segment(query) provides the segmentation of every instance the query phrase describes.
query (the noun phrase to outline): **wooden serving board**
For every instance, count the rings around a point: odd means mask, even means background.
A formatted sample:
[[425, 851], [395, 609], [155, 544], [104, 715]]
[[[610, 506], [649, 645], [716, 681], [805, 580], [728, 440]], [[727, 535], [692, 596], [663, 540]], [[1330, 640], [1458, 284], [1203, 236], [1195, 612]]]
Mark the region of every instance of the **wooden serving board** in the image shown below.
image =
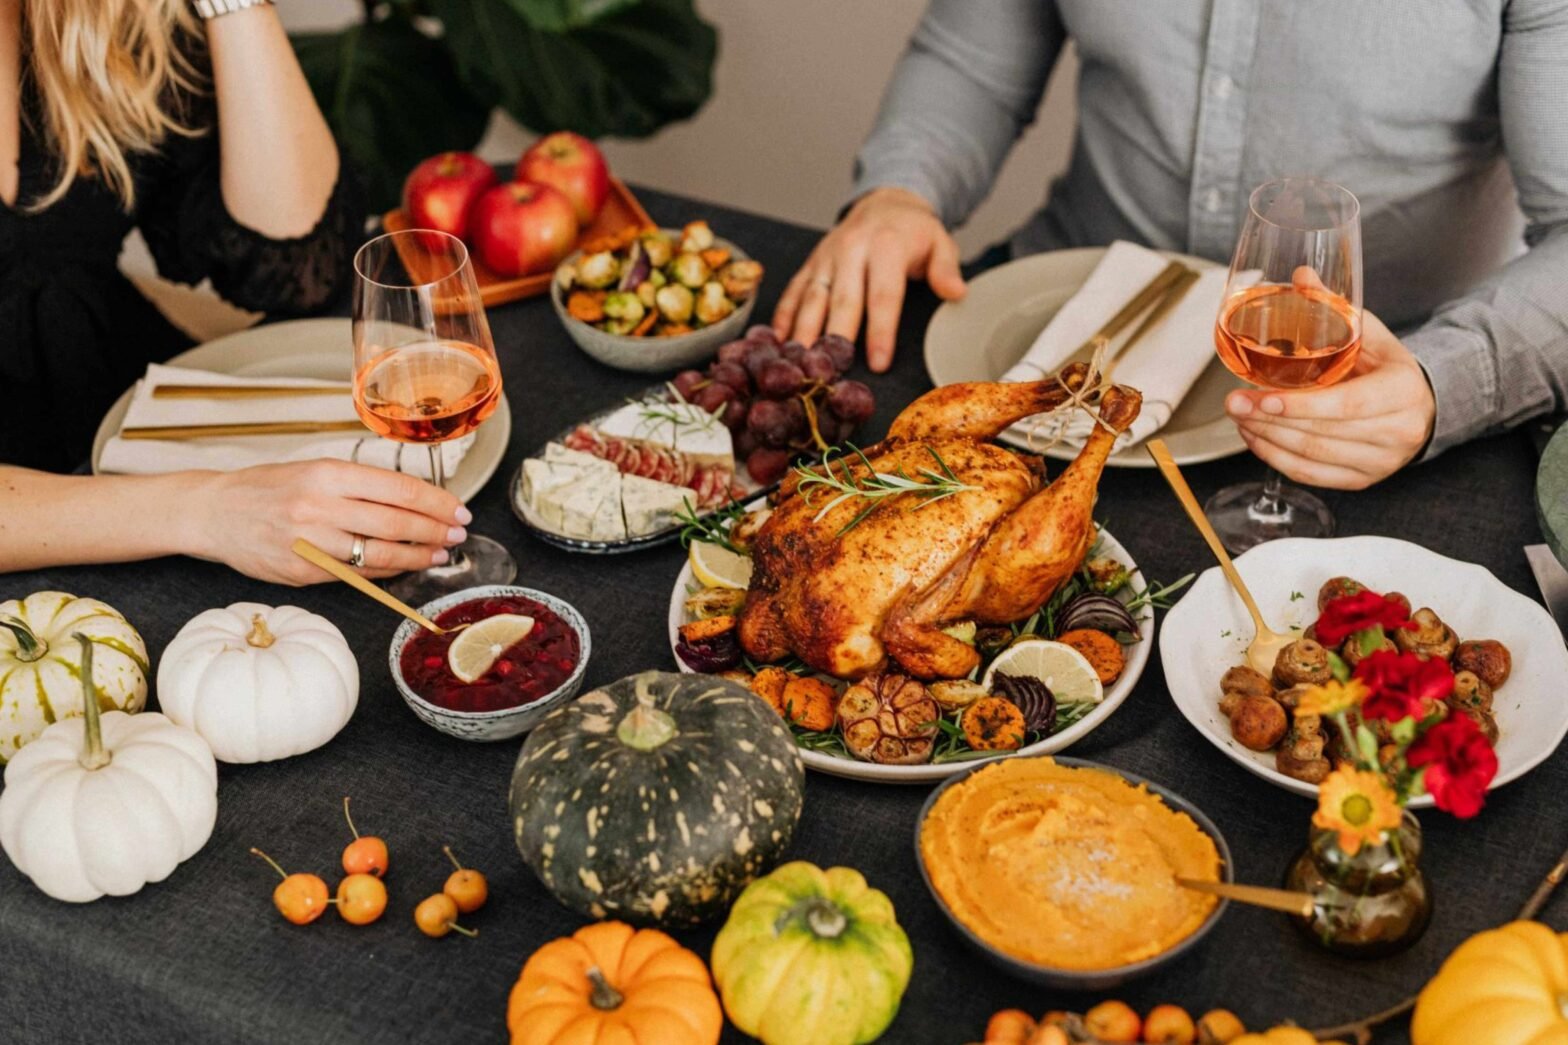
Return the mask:
[[[574, 249], [585, 241], [617, 234], [629, 227], [651, 230], [656, 227], [640, 203], [622, 181], [612, 177], [610, 181], [610, 191], [604, 206], [592, 225], [582, 232]], [[542, 294], [548, 291], [554, 273], [550, 271], [513, 278], [501, 277], [488, 268], [475, 256], [471, 256], [482, 303], [488, 307]], [[381, 218], [386, 232], [404, 231], [410, 227], [403, 211], [399, 208], [388, 212]]]

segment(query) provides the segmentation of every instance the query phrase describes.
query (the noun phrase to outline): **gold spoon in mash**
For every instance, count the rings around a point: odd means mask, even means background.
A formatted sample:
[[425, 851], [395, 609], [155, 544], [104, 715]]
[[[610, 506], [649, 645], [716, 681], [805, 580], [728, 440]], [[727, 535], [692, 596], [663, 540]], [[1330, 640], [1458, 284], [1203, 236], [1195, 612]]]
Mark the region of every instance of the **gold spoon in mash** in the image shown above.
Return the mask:
[[1190, 518], [1211, 549], [1228, 581], [1239, 596], [1252, 618], [1255, 628], [1255, 636], [1247, 650], [1247, 659], [1250, 667], [1269, 678], [1281, 648], [1295, 640], [1295, 636], [1278, 633], [1269, 628], [1252, 596], [1163, 441], [1157, 438], [1148, 440], [1146, 444], [1148, 451]]

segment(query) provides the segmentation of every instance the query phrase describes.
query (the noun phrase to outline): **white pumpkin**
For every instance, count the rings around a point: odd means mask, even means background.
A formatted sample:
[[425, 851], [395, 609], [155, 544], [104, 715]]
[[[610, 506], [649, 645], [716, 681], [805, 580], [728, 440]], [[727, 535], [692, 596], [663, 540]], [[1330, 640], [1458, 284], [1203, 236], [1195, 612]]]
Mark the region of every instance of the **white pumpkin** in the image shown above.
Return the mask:
[[142, 639], [121, 614], [101, 601], [51, 590], [0, 603], [0, 765], [8, 761], [24, 746], [35, 739], [52, 723], [82, 714], [81, 649], [71, 638], [73, 631], [83, 633], [95, 644], [98, 690], [104, 711], [115, 708], [133, 713], [144, 708], [149, 674], [147, 652]]
[[290, 605], [274, 608], [254, 603], [236, 603], [222, 609], [206, 610], [185, 624], [161, 656], [157, 678], [158, 705], [168, 718], [201, 734], [219, 760], [230, 763], [253, 763], [295, 756], [324, 745], [346, 725], [357, 705], [359, 682], [357, 662], [341, 632], [327, 619]]
[[[212, 753], [200, 736], [157, 713], [131, 715], [117, 711], [99, 712], [97, 694], [91, 694], [83, 720], [56, 721], [7, 765], [0, 797], [0, 846], [18, 869], [46, 894], [61, 901], [87, 902], [105, 895], [127, 895], [168, 876], [178, 864], [196, 853], [210, 837], [216, 820], [217, 770]], [[95, 674], [91, 641], [85, 638], [81, 688], [90, 690]]]

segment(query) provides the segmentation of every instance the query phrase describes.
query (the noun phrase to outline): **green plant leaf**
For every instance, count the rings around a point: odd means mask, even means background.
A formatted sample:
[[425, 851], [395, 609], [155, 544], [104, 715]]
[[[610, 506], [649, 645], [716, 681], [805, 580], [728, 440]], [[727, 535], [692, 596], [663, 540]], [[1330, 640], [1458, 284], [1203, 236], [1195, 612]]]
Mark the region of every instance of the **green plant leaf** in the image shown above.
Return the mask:
[[369, 203], [377, 212], [396, 205], [405, 176], [422, 159], [442, 151], [472, 149], [484, 133], [491, 107], [473, 96], [459, 79], [455, 63], [443, 42], [424, 35], [407, 18], [396, 15], [380, 21], [352, 26], [340, 32], [299, 34], [292, 37], [293, 47], [320, 108], [365, 187]]
[[1333, 677], [1342, 684], [1348, 682], [1352, 674], [1351, 669], [1338, 653], [1328, 649], [1326, 653], [1328, 663]]
[[1355, 731], [1355, 737], [1361, 758], [1367, 768], [1377, 768], [1380, 764], [1378, 753], [1378, 742], [1370, 728], [1363, 723], [1358, 725]]
[[568, 128], [591, 138], [609, 135], [632, 138], [648, 137], [667, 123], [692, 116], [710, 96], [718, 34], [697, 15], [692, 0], [641, 0], [571, 31], [551, 32], [537, 28], [520, 9], [559, 6], [568, 0], [429, 0], [428, 7], [445, 25], [444, 42], [455, 59], [460, 77], [473, 95], [496, 102], [526, 127], [542, 132]]
[[507, 0], [531, 25], [538, 29], [555, 32], [562, 32], [587, 26], [622, 9], [635, 5], [639, 0]]

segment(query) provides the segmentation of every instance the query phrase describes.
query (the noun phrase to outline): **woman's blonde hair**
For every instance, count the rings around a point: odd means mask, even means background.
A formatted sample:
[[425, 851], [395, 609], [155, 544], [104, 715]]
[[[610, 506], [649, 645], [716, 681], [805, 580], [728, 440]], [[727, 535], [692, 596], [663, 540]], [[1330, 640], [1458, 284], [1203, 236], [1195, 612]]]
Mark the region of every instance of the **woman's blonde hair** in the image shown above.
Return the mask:
[[135, 203], [135, 186], [127, 158], [130, 153], [155, 151], [168, 135], [196, 136], [206, 129], [190, 125], [175, 102], [178, 97], [206, 89], [205, 77], [180, 46], [200, 39], [198, 25], [187, 0], [24, 0], [26, 63], [43, 108], [43, 131], [58, 168], [58, 179], [50, 190], [29, 206], [41, 210], [64, 196], [78, 176], [98, 176], [129, 210]]

